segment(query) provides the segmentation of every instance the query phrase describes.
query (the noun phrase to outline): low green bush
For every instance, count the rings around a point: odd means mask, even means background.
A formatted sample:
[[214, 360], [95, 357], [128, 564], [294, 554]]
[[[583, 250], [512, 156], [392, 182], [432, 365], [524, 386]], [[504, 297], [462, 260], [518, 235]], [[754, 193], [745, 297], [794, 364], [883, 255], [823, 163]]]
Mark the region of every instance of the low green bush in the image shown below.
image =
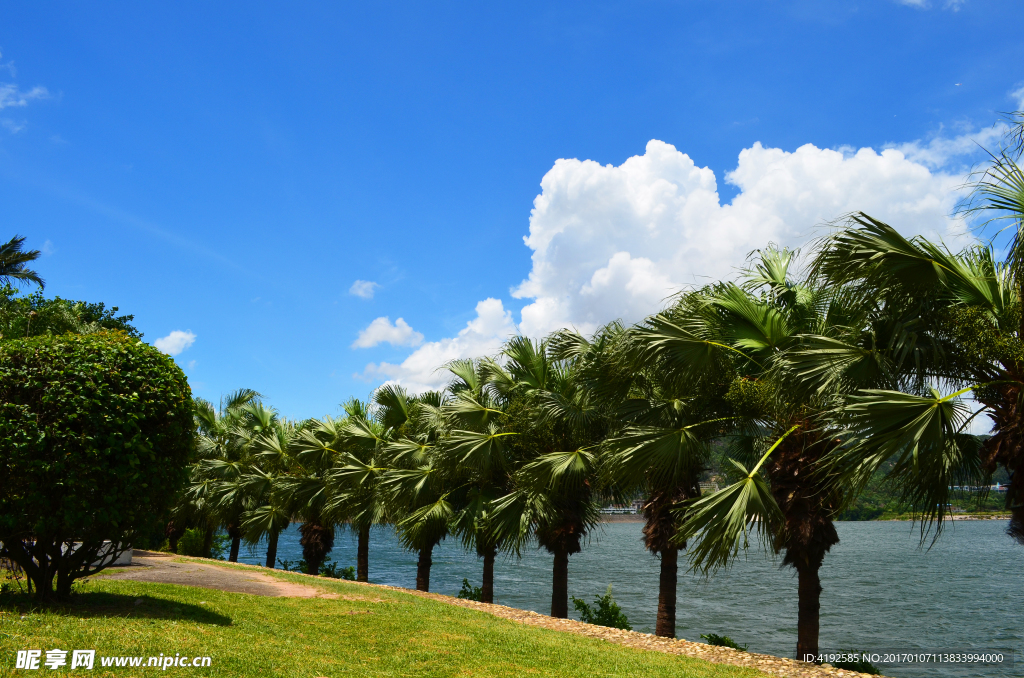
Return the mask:
[[615, 601], [612, 595], [612, 586], [609, 584], [606, 594], [595, 598], [594, 606], [589, 605], [584, 599], [572, 597], [574, 607], [580, 614], [580, 620], [586, 623], [627, 630], [632, 630], [627, 617]]
[[461, 589], [457, 596], [458, 598], [471, 600], [481, 602], [482, 600], [482, 591], [481, 587], [475, 587], [470, 584], [468, 580], [464, 578]]
[[230, 538], [224, 534], [218, 534], [214, 535], [208, 557], [204, 552], [205, 531], [199, 528], [190, 528], [179, 538], [177, 554], [185, 556], [198, 557], [207, 557], [220, 560], [224, 560], [230, 544]]

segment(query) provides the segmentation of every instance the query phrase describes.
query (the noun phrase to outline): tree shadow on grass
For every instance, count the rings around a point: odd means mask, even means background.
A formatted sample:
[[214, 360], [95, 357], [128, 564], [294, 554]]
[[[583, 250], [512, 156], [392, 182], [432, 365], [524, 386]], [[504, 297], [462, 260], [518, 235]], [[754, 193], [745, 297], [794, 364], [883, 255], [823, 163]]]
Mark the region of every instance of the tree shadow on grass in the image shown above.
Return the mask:
[[146, 595], [136, 596], [97, 591], [74, 592], [70, 599], [64, 602], [45, 605], [40, 604], [27, 594], [10, 594], [0, 597], [0, 610], [16, 611], [20, 614], [33, 613], [45, 613], [87, 618], [99, 617], [112, 618], [138, 618], [186, 621], [222, 626], [232, 625], [231, 618], [200, 605], [195, 605]]

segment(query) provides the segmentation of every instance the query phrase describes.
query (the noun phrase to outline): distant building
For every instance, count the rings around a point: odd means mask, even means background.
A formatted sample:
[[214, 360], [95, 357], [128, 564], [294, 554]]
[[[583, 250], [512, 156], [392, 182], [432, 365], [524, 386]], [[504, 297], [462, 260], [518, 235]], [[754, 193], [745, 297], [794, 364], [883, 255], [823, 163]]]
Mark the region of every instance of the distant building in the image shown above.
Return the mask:
[[703, 481], [699, 483], [699, 488], [702, 494], [711, 494], [719, 491], [719, 486], [717, 482], [709, 481]]

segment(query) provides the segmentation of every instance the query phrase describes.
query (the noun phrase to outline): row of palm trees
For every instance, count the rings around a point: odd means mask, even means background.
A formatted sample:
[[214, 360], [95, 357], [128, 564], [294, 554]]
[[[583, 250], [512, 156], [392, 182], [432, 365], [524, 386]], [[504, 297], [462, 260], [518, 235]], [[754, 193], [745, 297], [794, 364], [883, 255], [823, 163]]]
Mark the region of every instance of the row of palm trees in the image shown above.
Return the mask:
[[[920, 237], [907, 238], [871, 216], [855, 213], [802, 257], [799, 252], [771, 246], [753, 254], [739, 279], [679, 293], [667, 309], [629, 328], [613, 322], [589, 337], [565, 329], [538, 341], [513, 336], [498, 355], [450, 362], [447, 388], [413, 395], [393, 383], [376, 390], [371, 402], [349, 401], [342, 418], [293, 422], [282, 421], [251, 391], [236, 392], [218, 407], [199, 401], [200, 457], [169, 533], [188, 525], [225, 526], [235, 560], [241, 540], [268, 542], [268, 567], [274, 564], [277, 536], [292, 520], [299, 520], [303, 553], [309, 572], [317, 572], [342, 524], [358, 533], [357, 579], [367, 581], [370, 527], [392, 523], [404, 546], [418, 553], [417, 589], [428, 590], [433, 547], [453, 536], [482, 557], [482, 599], [492, 602], [495, 555], [520, 552], [531, 540], [553, 555], [551, 616], [568, 616], [568, 558], [581, 550], [599, 520], [602, 503], [643, 495], [643, 543], [661, 562], [656, 634], [674, 637], [679, 553], [685, 552], [689, 567], [710, 576], [753, 543], [782, 558], [798, 575], [798, 657], [818, 652], [820, 567], [838, 540], [834, 519], [880, 471], [919, 514], [922, 540], [940, 533], [955, 486], [977, 484], [1001, 464], [1009, 473], [1010, 536], [1024, 539], [1024, 438], [1024, 315], [1021, 310], [1024, 244], [1015, 236], [1003, 262], [991, 247], [975, 246], [955, 252]], [[1024, 225], [1024, 175], [1007, 153], [994, 157], [964, 209], [1008, 219], [1018, 235]], [[702, 497], [698, 483], [721, 459], [728, 486]], [[972, 420], [983, 413], [993, 418], [992, 437], [970, 436]]]

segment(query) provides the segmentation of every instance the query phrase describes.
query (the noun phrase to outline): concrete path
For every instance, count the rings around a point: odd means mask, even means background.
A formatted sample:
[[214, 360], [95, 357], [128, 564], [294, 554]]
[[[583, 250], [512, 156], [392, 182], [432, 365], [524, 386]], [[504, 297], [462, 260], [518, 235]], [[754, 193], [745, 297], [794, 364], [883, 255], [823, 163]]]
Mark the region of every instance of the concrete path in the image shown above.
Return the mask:
[[132, 565], [108, 569], [103, 575], [103, 579], [128, 580], [146, 582], [175, 584], [270, 597], [337, 598], [338, 594], [330, 594], [312, 586], [282, 581], [261, 572], [219, 566], [202, 562], [186, 561], [175, 562], [177, 556], [171, 554], [134, 550]]

